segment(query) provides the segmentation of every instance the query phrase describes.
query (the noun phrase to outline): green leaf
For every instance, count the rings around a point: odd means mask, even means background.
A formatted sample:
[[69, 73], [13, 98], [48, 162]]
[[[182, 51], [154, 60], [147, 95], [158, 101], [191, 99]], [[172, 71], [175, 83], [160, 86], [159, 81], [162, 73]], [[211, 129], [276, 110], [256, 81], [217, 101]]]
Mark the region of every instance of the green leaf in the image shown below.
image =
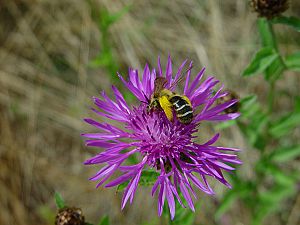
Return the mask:
[[278, 166], [271, 163], [269, 163], [269, 165], [265, 167], [265, 171], [266, 173], [270, 173], [273, 177], [277, 184], [287, 187], [289, 187], [294, 186], [298, 179], [297, 175], [295, 178], [294, 174], [291, 174], [291, 172], [288, 172], [288, 173], [279, 168]]
[[234, 125], [236, 125], [236, 121], [234, 120], [230, 120], [228, 121], [222, 122], [217, 124], [215, 127], [217, 130], [221, 130], [225, 129]]
[[160, 224], [159, 221], [160, 218], [158, 217], [155, 217], [151, 218], [151, 220], [143, 221], [142, 221], [141, 225], [155, 225]]
[[263, 219], [271, 213], [274, 212], [279, 211], [282, 207], [281, 201], [291, 196], [295, 193], [295, 188], [294, 186], [290, 187], [286, 187], [279, 185], [273, 185], [275, 186], [271, 189], [265, 192], [259, 193], [259, 198], [257, 202], [255, 210], [256, 212], [254, 215], [252, 224], [258, 224], [256, 225], [262, 224]]
[[107, 31], [111, 25], [115, 23], [121, 19], [123, 15], [127, 13], [129, 10], [131, 6], [132, 5], [127, 5], [119, 11], [115, 13], [110, 13], [106, 8], [102, 8], [99, 13], [98, 23], [101, 31], [103, 32], [107, 32]]
[[272, 20], [272, 23], [283, 24], [287, 25], [293, 28], [297, 31], [300, 32], [300, 19], [295, 17], [291, 17], [279, 16], [281, 17], [277, 17]]
[[149, 186], [153, 185], [156, 181], [159, 175], [160, 174], [153, 170], [146, 170], [144, 171], [143, 171], [140, 178], [139, 185], [145, 186]]
[[259, 195], [261, 195], [260, 198], [263, 203], [269, 205], [271, 208], [273, 204], [280, 206], [282, 205], [278, 204], [281, 201], [285, 198], [286, 198], [292, 195], [295, 191], [295, 187], [293, 186], [289, 187], [291, 188], [284, 187], [280, 185], [275, 185], [271, 190], [264, 192]]
[[[247, 116], [250, 118], [247, 122], [242, 121], [238, 121], [238, 125], [240, 129], [245, 136], [249, 141], [252, 146], [260, 150], [264, 149], [265, 146], [267, 142], [264, 131], [269, 121], [269, 117], [258, 108], [256, 110], [255, 108], [255, 113], [252, 113], [251, 116]], [[246, 116], [242, 114], [244, 118]]]
[[[153, 170], [145, 170], [144, 172], [143, 170], [140, 178], [139, 185], [144, 186], [150, 186], [154, 184], [157, 179], [157, 178], [159, 175], [160, 174]], [[125, 190], [129, 182], [130, 181], [126, 181], [126, 182], [119, 184], [117, 188], [117, 192], [121, 192], [121, 191]]]
[[296, 113], [300, 113], [300, 96], [296, 96], [295, 99], [294, 112]]
[[287, 174], [282, 171], [282, 170], [278, 170], [275, 172], [276, 171], [271, 171], [273, 172], [273, 176], [276, 183], [278, 183], [278, 184], [286, 187], [290, 187], [294, 185], [295, 185], [296, 181], [293, 177], [291, 177]]
[[105, 216], [103, 216], [99, 224], [97, 225], [110, 225], [109, 218], [106, 214]]
[[257, 101], [257, 96], [255, 95], [251, 95], [241, 99], [240, 102], [241, 108], [240, 106], [241, 117], [244, 118], [248, 118], [252, 120], [252, 117], [256, 117], [257, 114], [260, 114], [261, 108], [258, 102]]
[[239, 196], [239, 192], [233, 189], [227, 192], [222, 199], [216, 211], [215, 216], [218, 219], [220, 219], [221, 216], [230, 209], [230, 208], [233, 204], [235, 200], [236, 201]]
[[295, 146], [283, 147], [279, 148], [275, 150], [274, 151], [272, 155], [271, 154], [271, 159], [277, 162], [285, 162], [290, 160], [295, 159], [295, 158], [300, 156], [300, 145], [293, 145]]
[[284, 60], [287, 68], [292, 70], [299, 71], [300, 71], [300, 52], [297, 52], [287, 56]]
[[240, 99], [240, 110], [242, 117], [248, 117], [248, 115], [252, 115], [251, 114], [254, 110], [252, 109], [257, 109], [257, 111], [259, 107], [256, 100], [257, 100], [257, 96], [255, 95], [250, 95]]
[[243, 98], [242, 97], [240, 101], [241, 107], [241, 108], [246, 110], [250, 108], [255, 102], [257, 98], [257, 96], [255, 95], [250, 95], [248, 96], [247, 96]]
[[273, 212], [279, 211], [282, 207], [282, 204], [280, 204], [282, 200], [289, 197], [294, 194], [295, 191], [291, 188], [288, 188], [278, 185], [269, 191], [262, 193], [256, 205], [255, 210], [256, 211], [253, 217], [252, 225], [259, 225], [263, 224], [263, 220], [270, 214]]
[[57, 192], [56, 191], [54, 196], [55, 198], [55, 202], [58, 209], [61, 209], [65, 207], [65, 203], [61, 195], [59, 195], [61, 194]]
[[271, 64], [265, 71], [265, 79], [268, 81], [274, 81], [280, 78], [281, 74], [282, 74], [286, 67], [281, 56], [278, 56]]
[[[180, 207], [186, 212], [181, 213], [180, 217], [176, 215], [176, 216], [173, 222], [172, 223], [172, 224], [183, 225], [193, 225], [194, 223], [195, 217], [195, 213], [188, 209], [187, 209]], [[178, 209], [177, 212], [179, 211]]]
[[287, 134], [292, 131], [295, 127], [299, 126], [300, 122], [300, 97], [298, 96], [295, 97], [294, 109], [292, 112], [285, 115], [280, 118], [271, 125], [270, 130], [270, 134], [275, 137], [277, 138]]
[[89, 66], [92, 68], [97, 68], [102, 66], [105, 67], [103, 66], [108, 66], [112, 60], [113, 58], [111, 54], [107, 52], [104, 52], [100, 54], [95, 58], [93, 59], [89, 62]]
[[[192, 211], [190, 209], [184, 208], [176, 201], [176, 205], [175, 203], [176, 209], [176, 215], [173, 221], [171, 221], [171, 224], [176, 225], [192, 225], [194, 224], [195, 216], [196, 214]], [[199, 208], [199, 204], [196, 204], [195, 207], [195, 209]], [[168, 210], [164, 213], [169, 213]], [[180, 197], [183, 198], [181, 194], [180, 193]], [[167, 210], [167, 207], [166, 208]]]
[[133, 165], [134, 164], [138, 164], [139, 162], [139, 158], [138, 160], [137, 155], [133, 154], [131, 155], [127, 158], [129, 163]]
[[125, 97], [126, 102], [131, 103], [135, 102], [136, 100], [137, 102], [137, 99], [135, 95], [130, 92], [126, 91], [124, 94], [124, 99]]
[[49, 206], [43, 205], [41, 207], [40, 205], [37, 209], [38, 214], [41, 218], [42, 219], [46, 222], [48, 222], [45, 224], [54, 224], [55, 222], [55, 218], [56, 214], [53, 209], [52, 210]]
[[260, 73], [264, 72], [279, 56], [277, 52], [272, 48], [268, 47], [264, 47], [257, 52], [251, 62], [246, 68], [242, 74], [242, 76], [251, 76]]
[[234, 188], [230, 190], [227, 191], [221, 200], [219, 205], [214, 216], [218, 219], [226, 212], [228, 211], [235, 201], [239, 198], [245, 201], [245, 203], [250, 204], [253, 200], [253, 198], [248, 198], [252, 195], [251, 194], [255, 188], [255, 185], [251, 182], [242, 180], [238, 180], [241, 179], [237, 177], [234, 179], [238, 179], [234, 182]]
[[126, 188], [129, 183], [129, 181], [125, 181], [127, 182], [122, 183], [117, 186], [117, 188], [116, 192], [120, 192], [126, 189]]
[[291, 171], [287, 172], [283, 170], [276, 164], [275, 163], [277, 162], [271, 161], [273, 152], [267, 156], [263, 158], [260, 159], [257, 163], [255, 168], [257, 172], [261, 173], [259, 174], [264, 174], [268, 176], [272, 176], [272, 177], [277, 184], [288, 187], [288, 186], [292, 186], [296, 184], [294, 183], [297, 182], [299, 176]]
[[246, 119], [246, 118], [250, 120], [253, 119], [251, 118], [257, 114], [255, 113], [261, 112], [261, 108], [259, 104], [256, 101], [256, 103], [252, 105], [254, 106], [250, 108], [252, 109], [246, 110], [245, 111], [242, 107], [240, 111], [241, 113], [241, 117], [238, 118], [241, 119]]
[[270, 134], [275, 137], [277, 138], [287, 134], [294, 128], [300, 125], [300, 113], [295, 111], [293, 112], [288, 114], [284, 116], [271, 125], [270, 130]]
[[108, 21], [109, 25], [110, 25], [120, 20], [122, 17], [123, 16], [127, 13], [129, 12], [131, 5], [128, 5], [124, 7], [119, 11], [110, 15]]

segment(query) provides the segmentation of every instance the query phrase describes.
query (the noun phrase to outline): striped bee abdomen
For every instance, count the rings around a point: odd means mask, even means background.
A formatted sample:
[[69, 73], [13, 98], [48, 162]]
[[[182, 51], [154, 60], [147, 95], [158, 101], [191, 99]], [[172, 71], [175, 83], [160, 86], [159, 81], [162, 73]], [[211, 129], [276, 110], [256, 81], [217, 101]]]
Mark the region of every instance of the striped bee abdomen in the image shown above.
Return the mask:
[[180, 122], [184, 124], [188, 124], [192, 121], [193, 117], [193, 111], [192, 107], [189, 102], [184, 98], [187, 98], [179, 95], [173, 95], [175, 96], [171, 96], [169, 100], [172, 104], [175, 111], [177, 117]]

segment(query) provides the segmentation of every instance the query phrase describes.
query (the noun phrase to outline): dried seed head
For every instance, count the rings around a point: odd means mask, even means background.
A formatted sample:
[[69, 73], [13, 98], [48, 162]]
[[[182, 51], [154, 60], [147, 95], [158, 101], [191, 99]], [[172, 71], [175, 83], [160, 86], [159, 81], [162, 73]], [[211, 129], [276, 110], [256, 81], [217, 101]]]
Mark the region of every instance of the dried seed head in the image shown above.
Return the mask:
[[81, 209], [72, 207], [74, 208], [66, 208], [60, 209], [56, 217], [55, 221], [55, 225], [83, 225], [85, 224]]
[[[218, 99], [217, 102], [217, 104], [222, 104], [230, 101], [235, 99], [239, 99], [239, 97], [234, 91], [230, 90], [226, 90], [227, 94], [228, 93], [227, 95], [223, 97]], [[236, 103], [225, 109], [224, 111], [226, 114], [231, 113], [235, 113], [239, 111], [240, 107], [240, 104], [241, 103], [237, 102]]]
[[259, 14], [257, 15], [261, 17], [266, 17], [267, 19], [271, 19], [274, 17], [278, 16], [282, 13], [288, 9], [289, 5], [289, 1], [287, 0], [251, 0], [250, 3], [250, 4], [254, 10], [255, 11]]

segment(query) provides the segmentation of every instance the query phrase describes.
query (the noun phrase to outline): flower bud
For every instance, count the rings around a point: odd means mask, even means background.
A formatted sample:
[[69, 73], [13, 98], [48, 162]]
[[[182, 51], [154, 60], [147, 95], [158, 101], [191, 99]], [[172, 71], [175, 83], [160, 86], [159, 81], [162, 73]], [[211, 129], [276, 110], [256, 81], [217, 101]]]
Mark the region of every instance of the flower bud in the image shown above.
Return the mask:
[[55, 220], [55, 225], [83, 225], [85, 224], [84, 219], [84, 217], [82, 213], [82, 210], [79, 208], [72, 207], [72, 208], [65, 207], [65, 208], [59, 210]]

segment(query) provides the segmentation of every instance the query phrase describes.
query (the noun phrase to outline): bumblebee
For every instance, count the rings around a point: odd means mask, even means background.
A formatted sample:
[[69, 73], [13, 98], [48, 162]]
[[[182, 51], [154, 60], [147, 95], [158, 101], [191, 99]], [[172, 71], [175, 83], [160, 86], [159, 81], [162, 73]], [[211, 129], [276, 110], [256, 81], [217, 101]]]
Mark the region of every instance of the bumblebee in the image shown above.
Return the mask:
[[193, 118], [193, 111], [192, 106], [190, 101], [186, 96], [177, 94], [165, 88], [165, 87], [167, 83], [167, 79], [163, 77], [157, 77], [154, 82], [154, 92], [151, 96], [148, 107], [148, 111], [152, 110], [153, 109], [162, 109], [167, 117], [169, 121], [173, 121], [173, 112], [175, 113], [178, 120], [183, 124], [190, 124]]

